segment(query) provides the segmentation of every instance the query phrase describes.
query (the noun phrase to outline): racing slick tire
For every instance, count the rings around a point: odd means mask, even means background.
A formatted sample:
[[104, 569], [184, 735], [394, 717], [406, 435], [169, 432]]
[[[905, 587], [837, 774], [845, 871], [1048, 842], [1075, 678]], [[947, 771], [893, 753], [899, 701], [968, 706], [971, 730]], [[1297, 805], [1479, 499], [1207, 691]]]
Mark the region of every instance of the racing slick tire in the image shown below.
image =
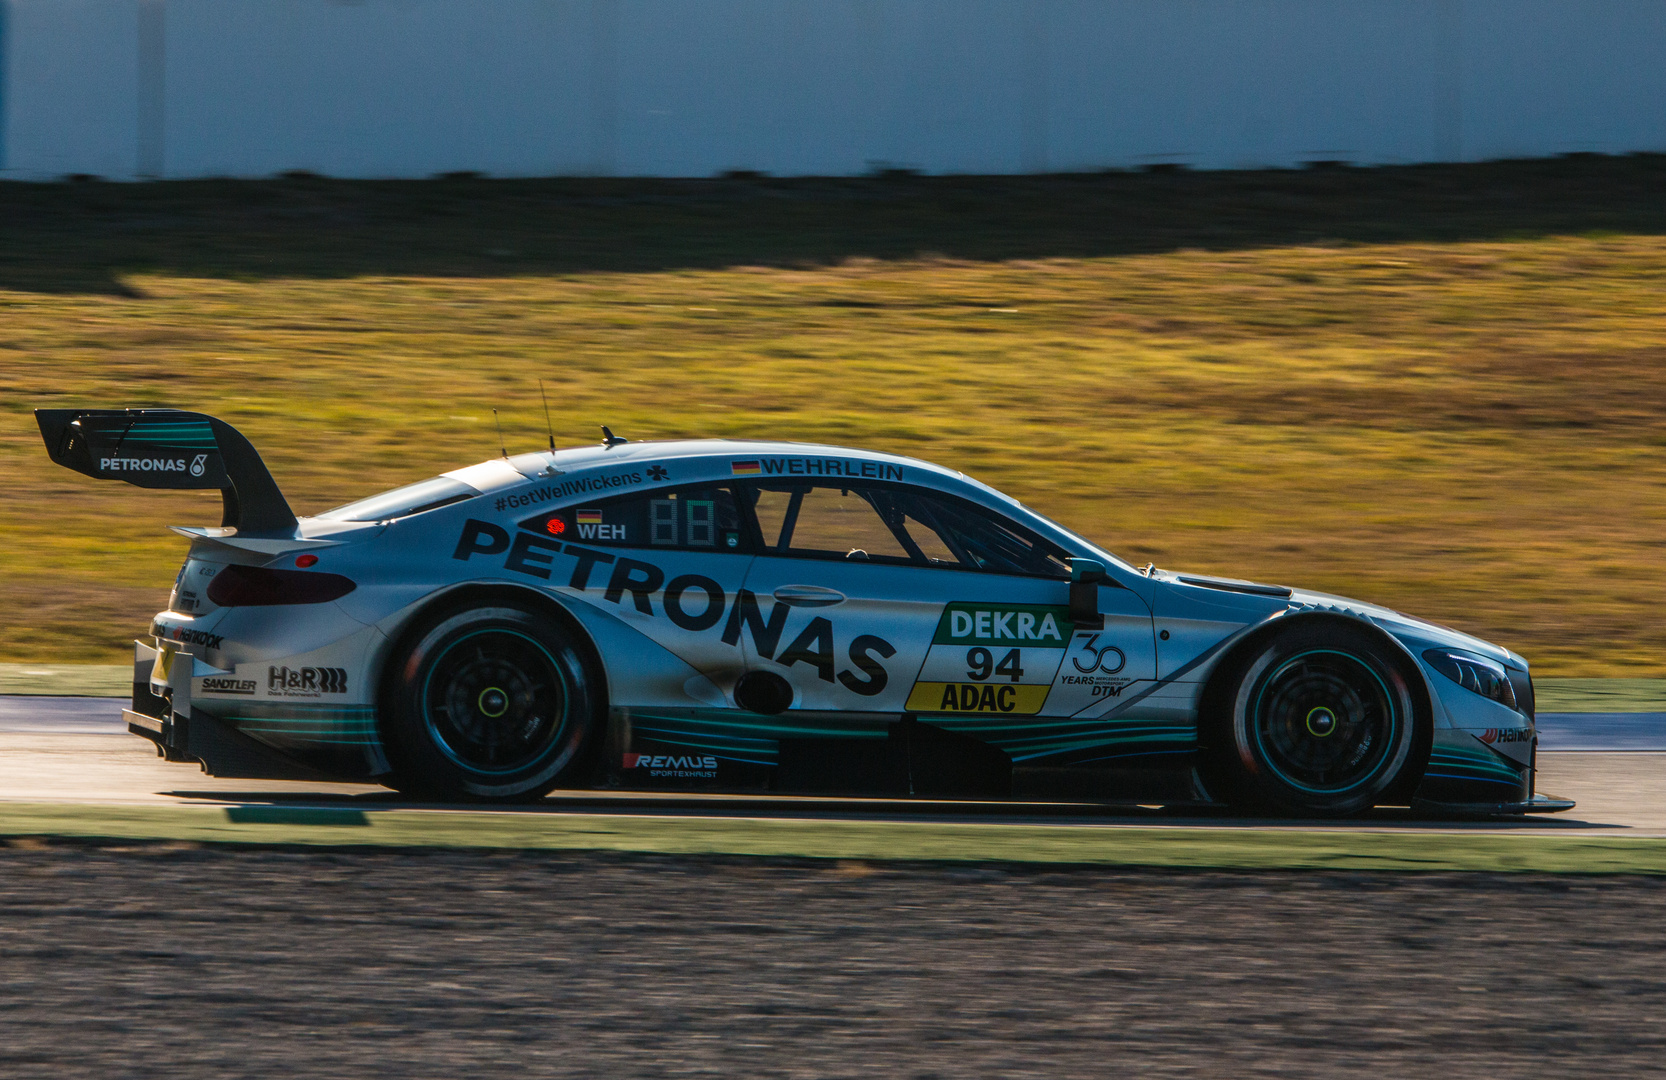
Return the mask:
[[585, 772], [600, 730], [600, 686], [576, 637], [549, 615], [509, 603], [493, 604], [440, 614], [418, 627], [390, 668], [382, 696], [382, 736], [393, 772], [389, 786], [414, 796], [441, 800], [518, 801], [533, 799]]
[[1331, 623], [1293, 627], [1219, 672], [1200, 718], [1202, 761], [1209, 784], [1235, 808], [1292, 816], [1333, 817], [1364, 812], [1400, 786], [1407, 769], [1415, 766], [1418, 718], [1406, 677], [1390, 651], [1367, 632]]

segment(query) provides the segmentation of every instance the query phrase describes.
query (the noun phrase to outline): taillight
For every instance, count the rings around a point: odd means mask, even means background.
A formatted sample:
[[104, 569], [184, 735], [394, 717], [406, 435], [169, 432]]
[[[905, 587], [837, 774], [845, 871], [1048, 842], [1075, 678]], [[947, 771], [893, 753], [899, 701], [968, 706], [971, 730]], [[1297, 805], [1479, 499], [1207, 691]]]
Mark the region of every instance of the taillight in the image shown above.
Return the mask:
[[355, 582], [336, 574], [232, 565], [224, 568], [214, 577], [207, 590], [208, 600], [221, 607], [292, 605], [322, 603], [338, 599], [355, 590]]

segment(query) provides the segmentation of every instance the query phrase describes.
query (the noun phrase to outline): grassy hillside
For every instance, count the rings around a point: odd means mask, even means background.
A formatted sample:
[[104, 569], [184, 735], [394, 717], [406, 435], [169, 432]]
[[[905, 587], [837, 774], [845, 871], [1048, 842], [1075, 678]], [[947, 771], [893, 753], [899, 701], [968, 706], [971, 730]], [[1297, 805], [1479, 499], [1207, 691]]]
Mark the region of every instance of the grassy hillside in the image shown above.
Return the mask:
[[495, 406], [513, 452], [543, 443], [536, 379], [549, 385], [558, 443], [589, 442], [602, 422], [633, 438], [764, 435], [878, 446], [962, 467], [1139, 562], [1310, 585], [1393, 605], [1518, 647], [1547, 675], [1666, 675], [1661, 524], [1666, 517], [1666, 159], [1643, 157], [1392, 170], [990, 179], [353, 183], [300, 179], [256, 184], [0, 185], [0, 660], [114, 661], [164, 599], [185, 545], [162, 525], [218, 522], [218, 497], [95, 482], [49, 464], [27, 410], [47, 404], [170, 405], [212, 411], [248, 433], [301, 513], [496, 454]]

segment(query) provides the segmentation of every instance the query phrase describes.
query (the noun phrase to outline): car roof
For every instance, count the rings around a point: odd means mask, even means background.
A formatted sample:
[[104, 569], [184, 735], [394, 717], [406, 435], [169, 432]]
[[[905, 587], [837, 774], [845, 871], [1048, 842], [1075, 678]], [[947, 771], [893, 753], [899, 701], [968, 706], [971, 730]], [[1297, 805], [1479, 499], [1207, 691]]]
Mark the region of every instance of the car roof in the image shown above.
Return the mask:
[[958, 472], [920, 459], [878, 451], [828, 444], [760, 440], [693, 439], [689, 440], [635, 441], [608, 446], [599, 445], [562, 449], [541, 455], [562, 468], [578, 468], [617, 463], [622, 461], [671, 460], [704, 457], [740, 457], [777, 455], [843, 457], [903, 464], [926, 469], [949, 476], [958, 476]]
[[[780, 441], [705, 439], [628, 442], [544, 451], [488, 460], [441, 474], [488, 493], [552, 477], [600, 469], [692, 461], [727, 461], [739, 463], [758, 458], [768, 474], [769, 458], [785, 459], [788, 465], [815, 460], [884, 465], [872, 475], [900, 479], [906, 467], [910, 482], [953, 489], [982, 489], [986, 487], [961, 472], [918, 459], [840, 446]], [[792, 475], [812, 475], [793, 468]], [[858, 475], [854, 473], [832, 472], [827, 475]], [[777, 474], [775, 479], [787, 479], [786, 474]], [[1008, 498], [995, 491], [996, 498]]]
[[[757, 440], [703, 439], [628, 442], [560, 449], [491, 460], [443, 474], [460, 480], [482, 491], [496, 491], [539, 482], [549, 476], [615, 466], [716, 458], [743, 461], [755, 457], [826, 458], [876, 462], [909, 468], [908, 481], [955, 492], [985, 506], [1023, 519], [1027, 525], [1067, 547], [1085, 544], [1131, 574], [1134, 569], [1123, 560], [1058, 523], [1044, 517], [1011, 496], [961, 472], [920, 459], [882, 452], [828, 444]], [[765, 479], [788, 479], [780, 474]]]
[[907, 467], [914, 482], [945, 482], [950, 486], [977, 483], [961, 472], [923, 460], [882, 452], [825, 444], [754, 440], [705, 439], [628, 442], [608, 446], [596, 445], [537, 452], [490, 460], [443, 473], [485, 491], [547, 476], [608, 467], [709, 459], [744, 460], [754, 458], [819, 458], [880, 463], [895, 467]]

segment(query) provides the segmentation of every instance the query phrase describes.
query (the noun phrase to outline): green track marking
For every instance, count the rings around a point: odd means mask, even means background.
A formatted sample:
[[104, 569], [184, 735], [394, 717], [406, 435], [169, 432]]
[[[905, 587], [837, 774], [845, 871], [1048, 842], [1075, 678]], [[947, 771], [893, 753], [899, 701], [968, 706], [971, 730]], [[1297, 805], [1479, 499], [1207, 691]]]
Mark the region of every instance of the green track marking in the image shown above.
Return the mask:
[[285, 825], [292, 826], [337, 826], [360, 827], [368, 826], [369, 820], [363, 811], [353, 809], [324, 807], [294, 807], [263, 805], [249, 805], [228, 808], [225, 812], [227, 820], [235, 824]]
[[1521, 872], [1666, 875], [1666, 839], [1529, 834], [1440, 833], [1338, 829], [1170, 828], [673, 817], [635, 815], [278, 807], [101, 807], [0, 803], [0, 835], [183, 841], [264, 845], [480, 848], [877, 860], [1091, 864], [1174, 868]]

